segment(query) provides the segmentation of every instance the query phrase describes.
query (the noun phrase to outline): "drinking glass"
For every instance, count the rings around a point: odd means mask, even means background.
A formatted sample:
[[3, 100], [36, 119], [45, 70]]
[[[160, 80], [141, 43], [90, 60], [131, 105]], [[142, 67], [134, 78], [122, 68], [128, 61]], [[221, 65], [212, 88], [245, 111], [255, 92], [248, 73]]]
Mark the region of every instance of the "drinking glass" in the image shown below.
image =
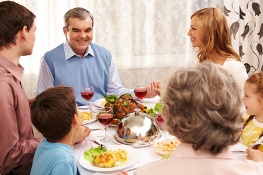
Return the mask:
[[143, 99], [146, 95], [148, 90], [146, 86], [140, 86], [134, 89], [135, 96], [140, 100], [140, 103], [144, 102], [143, 101]]
[[94, 93], [94, 89], [92, 85], [85, 85], [81, 87], [81, 94], [82, 98], [86, 100], [87, 104], [87, 109], [90, 110], [90, 104], [89, 102], [92, 97], [93, 97]]
[[101, 109], [98, 114], [98, 121], [104, 126], [105, 132], [105, 136], [100, 140], [103, 142], [108, 142], [110, 140], [107, 135], [107, 128], [111, 123], [113, 119], [113, 111], [111, 107], [106, 107], [102, 109]]

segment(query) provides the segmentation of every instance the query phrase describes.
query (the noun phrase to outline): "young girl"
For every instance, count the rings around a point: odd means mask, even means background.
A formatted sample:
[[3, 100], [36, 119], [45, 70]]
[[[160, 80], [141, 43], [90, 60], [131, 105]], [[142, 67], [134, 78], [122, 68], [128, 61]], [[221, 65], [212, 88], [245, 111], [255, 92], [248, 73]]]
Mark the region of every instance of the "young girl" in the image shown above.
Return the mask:
[[[242, 139], [242, 144], [248, 146], [257, 142], [257, 140], [263, 136], [263, 72], [259, 72], [250, 76], [246, 81], [244, 88], [244, 96], [242, 100], [246, 108], [246, 112], [250, 115], [245, 121], [243, 126]], [[258, 149], [263, 150], [263, 145], [258, 144], [252, 147], [255, 149]]]

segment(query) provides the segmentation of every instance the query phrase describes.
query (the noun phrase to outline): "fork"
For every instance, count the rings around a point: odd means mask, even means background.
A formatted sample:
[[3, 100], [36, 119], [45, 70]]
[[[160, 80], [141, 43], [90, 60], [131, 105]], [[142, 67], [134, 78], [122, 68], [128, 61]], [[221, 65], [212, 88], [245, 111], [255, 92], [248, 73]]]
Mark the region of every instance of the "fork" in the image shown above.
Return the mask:
[[95, 103], [90, 103], [90, 105], [92, 112], [96, 113], [101, 109], [103, 109], [103, 107], [99, 107], [94, 104]]
[[106, 150], [107, 148], [107, 146], [106, 146], [102, 144], [101, 144], [95, 140], [91, 140], [92, 142], [102, 147], [101, 148], [102, 150], [103, 146]]

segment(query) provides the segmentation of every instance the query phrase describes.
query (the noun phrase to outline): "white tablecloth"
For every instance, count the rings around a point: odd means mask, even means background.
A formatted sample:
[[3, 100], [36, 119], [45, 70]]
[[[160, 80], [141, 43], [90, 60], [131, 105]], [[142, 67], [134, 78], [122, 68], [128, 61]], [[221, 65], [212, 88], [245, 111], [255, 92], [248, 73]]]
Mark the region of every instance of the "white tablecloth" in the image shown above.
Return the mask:
[[[96, 172], [85, 169], [79, 164], [79, 158], [85, 153], [83, 152], [87, 150], [91, 147], [96, 146], [98, 146], [94, 143], [90, 141], [93, 139], [105, 145], [117, 145], [116, 141], [113, 141], [112, 139], [108, 142], [101, 142], [100, 140], [104, 135], [104, 130], [102, 125], [97, 121], [90, 123], [87, 126], [92, 129], [97, 128], [102, 128], [101, 130], [93, 131], [91, 132], [90, 136], [85, 139], [82, 143], [74, 145], [73, 149], [77, 163], [77, 165], [81, 174], [82, 175], [87, 175], [85, 174], [94, 175], [115, 174], [116, 174], [120, 171], [106, 172]], [[139, 159], [139, 161], [135, 164], [131, 166], [126, 168], [125, 170], [129, 170], [135, 168], [152, 161], [159, 160], [163, 157], [162, 156], [158, 154], [149, 146], [143, 146], [145, 147], [134, 148], [139, 152], [137, 152]], [[158, 96], [154, 98], [145, 98], [142, 102], [148, 107], [154, 107], [157, 101], [158, 103], [160, 98]], [[107, 131], [108, 134], [111, 139], [115, 133], [115, 128], [113, 127], [109, 127]], [[130, 175], [135, 171], [131, 171], [127, 173]]]
[[[94, 122], [88, 124], [87, 126], [92, 129], [97, 128], [101, 128], [101, 130], [93, 131], [91, 132], [90, 136], [85, 139], [82, 143], [74, 145], [73, 149], [78, 167], [81, 174], [82, 175], [102, 175], [109, 174], [113, 175], [118, 173], [120, 171], [106, 172], [96, 172], [85, 169], [79, 164], [79, 158], [85, 153], [83, 152], [87, 150], [91, 147], [98, 146], [94, 143], [90, 141], [93, 139], [107, 146], [108, 145], [117, 145], [116, 141], [112, 139], [108, 142], [101, 142], [100, 140], [104, 135], [104, 131], [103, 127], [98, 121], [94, 121]], [[158, 154], [149, 146], [143, 146], [145, 147], [134, 148], [138, 151], [137, 153], [139, 158], [138, 162], [131, 166], [126, 168], [125, 170], [129, 170], [143, 165], [148, 163], [152, 161], [159, 160], [163, 157], [162, 156]], [[154, 106], [155, 103], [159, 101], [158, 97], [150, 99], [146, 99], [144, 100], [147, 106]], [[244, 152], [240, 152], [236, 151], [238, 152], [234, 152], [235, 156], [237, 159], [241, 160], [245, 159], [245, 155]], [[115, 133], [115, 128], [113, 127], [109, 127], [107, 132], [109, 136], [111, 139]], [[127, 174], [132, 175], [134, 171], [131, 171]]]

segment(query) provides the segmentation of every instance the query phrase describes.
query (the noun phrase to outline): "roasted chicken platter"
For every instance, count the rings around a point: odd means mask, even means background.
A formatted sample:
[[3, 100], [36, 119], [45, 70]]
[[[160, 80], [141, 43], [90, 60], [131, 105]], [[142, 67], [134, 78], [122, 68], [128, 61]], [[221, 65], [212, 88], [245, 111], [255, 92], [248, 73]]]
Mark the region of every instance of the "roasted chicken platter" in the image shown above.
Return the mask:
[[[121, 119], [126, 115], [133, 112], [135, 108], [140, 108], [143, 113], [144, 111], [147, 107], [143, 105], [138, 103], [130, 94], [127, 93], [120, 96], [121, 97], [114, 99], [116, 100], [112, 100], [112, 96], [105, 96], [103, 97], [107, 100], [106, 101], [105, 107], [109, 107], [113, 108], [114, 113], [114, 117], [117, 119]], [[118, 121], [119, 120], [117, 120], [116, 125]], [[115, 96], [116, 98], [116, 95]]]

